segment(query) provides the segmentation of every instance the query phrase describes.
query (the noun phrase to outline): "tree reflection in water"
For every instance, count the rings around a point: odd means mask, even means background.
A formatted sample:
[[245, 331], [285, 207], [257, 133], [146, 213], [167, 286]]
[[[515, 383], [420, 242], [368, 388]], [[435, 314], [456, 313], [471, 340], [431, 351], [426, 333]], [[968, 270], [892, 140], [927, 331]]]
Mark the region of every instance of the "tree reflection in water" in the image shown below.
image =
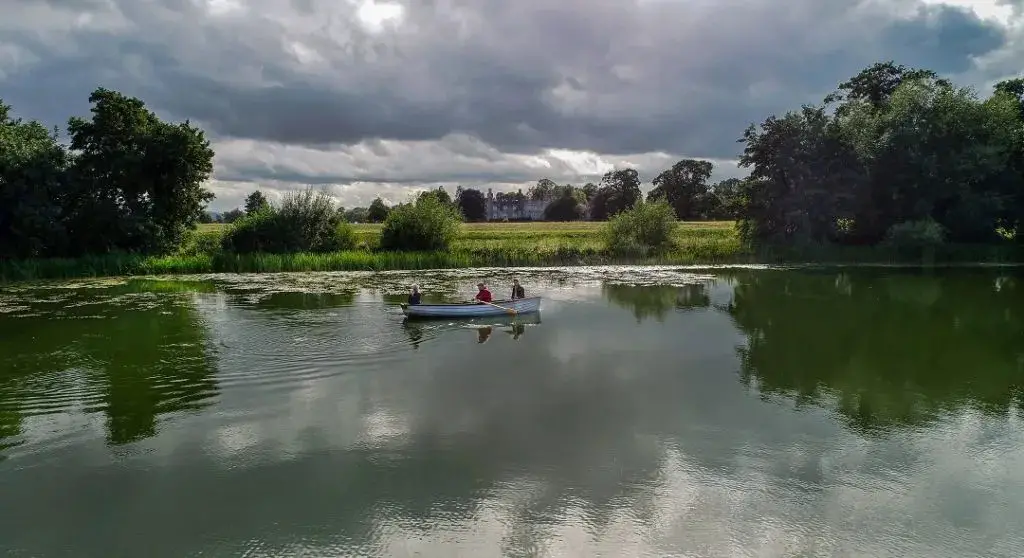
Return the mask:
[[48, 414], [83, 404], [86, 412], [105, 413], [108, 443], [125, 444], [155, 435], [159, 416], [203, 409], [214, 402], [218, 392], [214, 354], [208, 338], [208, 329], [195, 308], [194, 292], [203, 290], [204, 284], [167, 281], [133, 281], [98, 293], [87, 290], [61, 292], [43, 291], [22, 298], [35, 300], [22, 316], [15, 314], [0, 321], [0, 354], [8, 355], [0, 361], [0, 448], [17, 443], [12, 441], [22, 433], [23, 416]]
[[786, 395], [803, 404], [833, 400], [839, 411], [857, 428], [869, 430], [894, 424], [916, 425], [965, 406], [1001, 414], [1022, 406], [1024, 347], [1024, 293], [1016, 276], [982, 270], [945, 270], [940, 274], [903, 271], [860, 270], [840, 272], [753, 272], [742, 275], [727, 311], [748, 339], [740, 351], [741, 380], [767, 394]]
[[704, 282], [679, 286], [638, 286], [622, 284], [602, 284], [602, 293], [606, 299], [620, 307], [631, 309], [638, 323], [650, 318], [663, 322], [671, 310], [689, 310], [706, 308], [711, 304]]

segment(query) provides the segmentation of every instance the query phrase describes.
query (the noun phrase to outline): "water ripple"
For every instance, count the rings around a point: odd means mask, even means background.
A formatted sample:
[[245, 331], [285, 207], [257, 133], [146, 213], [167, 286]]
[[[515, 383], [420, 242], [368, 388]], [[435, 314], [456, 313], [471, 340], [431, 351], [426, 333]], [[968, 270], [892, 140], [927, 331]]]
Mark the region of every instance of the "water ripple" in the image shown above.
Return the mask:
[[[1020, 556], [1024, 430], [1020, 413], [1020, 299], [1010, 282], [952, 280], [936, 290], [934, 277], [894, 284], [863, 277], [777, 273], [712, 278], [704, 268], [610, 268], [220, 277], [115, 282], [76, 290], [56, 287], [0, 292], [0, 350], [0, 495], [17, 512], [0, 523], [0, 540], [29, 554], [46, 554], [73, 540], [83, 554], [107, 555], [122, 548], [158, 548], [170, 555], [608, 555], [625, 556], [718, 555]], [[464, 297], [479, 277], [499, 287], [514, 274], [545, 297], [544, 327], [539, 318], [405, 322], [395, 306], [413, 281], [438, 300]], [[513, 342], [476, 346], [476, 339], [516, 332], [542, 327]]]

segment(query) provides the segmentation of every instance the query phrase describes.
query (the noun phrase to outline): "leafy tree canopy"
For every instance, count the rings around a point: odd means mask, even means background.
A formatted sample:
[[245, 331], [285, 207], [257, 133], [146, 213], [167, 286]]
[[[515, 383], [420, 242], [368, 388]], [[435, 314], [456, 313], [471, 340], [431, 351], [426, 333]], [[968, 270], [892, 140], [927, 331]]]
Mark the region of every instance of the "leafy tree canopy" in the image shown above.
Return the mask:
[[5, 257], [71, 256], [119, 251], [150, 253], [166, 252], [180, 245], [186, 233], [200, 221], [213, 194], [204, 187], [212, 171], [214, 154], [203, 132], [189, 123], [164, 123], [138, 99], [99, 87], [90, 96], [91, 118], [71, 117], [67, 127], [71, 149], [64, 147], [38, 123], [11, 119], [9, 107], [0, 102], [0, 202], [0, 241]]

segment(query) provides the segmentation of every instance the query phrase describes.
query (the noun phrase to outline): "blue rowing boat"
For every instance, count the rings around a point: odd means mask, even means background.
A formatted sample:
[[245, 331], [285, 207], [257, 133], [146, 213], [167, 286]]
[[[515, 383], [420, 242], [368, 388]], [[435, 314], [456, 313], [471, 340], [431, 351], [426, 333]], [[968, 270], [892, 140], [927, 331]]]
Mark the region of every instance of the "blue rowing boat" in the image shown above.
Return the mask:
[[491, 304], [476, 302], [467, 302], [443, 304], [423, 304], [415, 305], [401, 304], [402, 312], [409, 317], [439, 318], [448, 317], [470, 317], [503, 316], [511, 314], [521, 314], [539, 312], [541, 304], [541, 297], [530, 297], [521, 299], [492, 301]]

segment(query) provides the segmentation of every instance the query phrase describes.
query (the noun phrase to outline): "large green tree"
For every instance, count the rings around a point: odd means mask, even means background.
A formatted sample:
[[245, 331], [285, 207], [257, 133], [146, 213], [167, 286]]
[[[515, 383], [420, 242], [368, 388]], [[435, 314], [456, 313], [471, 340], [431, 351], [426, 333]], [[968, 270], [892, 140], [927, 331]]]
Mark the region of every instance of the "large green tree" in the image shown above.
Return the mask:
[[874, 108], [881, 108], [886, 104], [901, 84], [907, 81], [929, 81], [945, 87], [951, 87], [951, 82], [940, 77], [932, 70], [906, 67], [891, 60], [889, 61], [876, 63], [860, 72], [855, 76], [839, 84], [836, 90], [824, 99], [825, 104], [840, 103], [837, 111], [840, 115], [853, 104], [865, 103]]
[[640, 182], [638, 172], [631, 168], [608, 171], [602, 178], [599, 188], [590, 202], [591, 208], [591, 217], [596, 220], [604, 220], [620, 212], [633, 207], [641, 198]]
[[381, 223], [386, 219], [390, 211], [389, 207], [384, 203], [382, 199], [379, 197], [373, 200], [370, 205], [367, 212], [366, 217], [367, 220], [372, 223]]
[[[1010, 171], [1003, 185], [1002, 192], [1007, 197], [1002, 218], [1003, 228], [1016, 232], [1016, 240], [1020, 243], [1024, 243], [1024, 133], [1017, 135], [1016, 144], [1013, 150], [1013, 160]], [[1024, 123], [1024, 78], [1015, 78], [1002, 81], [995, 85], [994, 95], [1004, 97], [1013, 101], [1018, 108], [1018, 112]]]
[[68, 127], [74, 159], [71, 170], [71, 189], [68, 216], [69, 239], [76, 251], [96, 253], [118, 250], [138, 252], [162, 252], [179, 245], [187, 231], [195, 226], [213, 194], [203, 186], [212, 171], [214, 154], [203, 132], [188, 122], [174, 124], [163, 122], [139, 100], [99, 87], [90, 96], [92, 119], [70, 118]]
[[1009, 180], [1021, 131], [1019, 108], [1011, 98], [1001, 94], [982, 101], [969, 89], [958, 89], [935, 80], [904, 81], [893, 93], [884, 109], [880, 110], [865, 102], [853, 102], [838, 123], [867, 173], [867, 190], [859, 199], [852, 226], [858, 235], [869, 240], [880, 239], [890, 227], [899, 223], [931, 219], [940, 224], [952, 242], [989, 242], [995, 240], [997, 227], [1009, 200], [1005, 183]]
[[569, 188], [562, 190], [561, 195], [549, 202], [545, 208], [543, 217], [547, 221], [574, 221], [582, 219], [585, 213], [584, 206], [576, 192], [580, 191]]
[[805, 106], [782, 117], [770, 116], [759, 127], [751, 126], [744, 135], [745, 148], [739, 164], [750, 169], [750, 176], [741, 185], [737, 212], [743, 237], [753, 243], [834, 242], [873, 244], [894, 239], [896, 231], [938, 231], [941, 240], [960, 243], [1001, 243], [1000, 229], [1020, 231], [1024, 216], [1024, 80], [1008, 80], [997, 85], [994, 95], [981, 99], [971, 89], [959, 88], [930, 71], [880, 62], [845, 82], [819, 106]]
[[435, 189], [429, 189], [420, 193], [417, 197], [417, 199], [421, 199], [426, 196], [433, 196], [441, 203], [447, 205], [452, 205], [454, 202], [450, 194], [445, 189], [442, 185]]
[[739, 166], [751, 168], [750, 177], [743, 185], [744, 207], [739, 231], [745, 240], [754, 243], [768, 243], [835, 240], [841, 219], [850, 217], [853, 197], [862, 180], [862, 172], [852, 149], [843, 144], [840, 129], [823, 108], [806, 106], [801, 111], [788, 113], [783, 117], [768, 117], [759, 128], [752, 126], [744, 133], [746, 144]]
[[10, 107], [0, 101], [0, 258], [27, 258], [55, 255], [62, 252], [66, 241], [61, 204], [66, 188], [67, 153], [58, 142], [56, 135], [37, 122], [28, 122], [10, 117]]
[[598, 185], [589, 182], [579, 189], [584, 194], [585, 202], [588, 203], [594, 198], [598, 190]]
[[536, 185], [529, 188], [526, 194], [529, 199], [536, 201], [543, 201], [550, 200], [557, 196], [556, 191], [559, 187], [555, 182], [547, 178], [543, 178], [536, 183]]
[[244, 205], [246, 214], [250, 215], [266, 209], [270, 207], [269, 202], [264, 194], [260, 190], [256, 190], [246, 197]]
[[486, 202], [484, 194], [476, 189], [471, 188], [459, 190], [456, 202], [466, 221], [482, 221], [486, 219]]
[[139, 100], [99, 87], [90, 96], [92, 119], [70, 118], [68, 125], [70, 150], [64, 148], [53, 135], [37, 123], [12, 119], [9, 107], [0, 103], [0, 256], [18, 258], [79, 255], [115, 251], [147, 253], [166, 252], [178, 246], [190, 229], [203, 219], [206, 206], [214, 195], [203, 187], [212, 172], [213, 153], [202, 131], [187, 122], [174, 124], [161, 121]]
[[706, 203], [707, 218], [715, 220], [734, 220], [738, 218], [742, 209], [742, 203], [741, 192], [744, 181], [738, 178], [729, 178], [715, 184], [710, 187]]
[[654, 188], [648, 193], [648, 200], [652, 201], [659, 198], [664, 198], [674, 209], [678, 218], [682, 220], [695, 220], [705, 218], [708, 201], [709, 187], [707, 182], [710, 178], [714, 167], [710, 161], [693, 159], [682, 159], [669, 169], [658, 175], [653, 181]]
[[364, 207], [358, 207], [354, 208], [348, 209], [344, 211], [344, 220], [350, 223], [360, 223], [369, 221], [368, 216], [368, 208]]

